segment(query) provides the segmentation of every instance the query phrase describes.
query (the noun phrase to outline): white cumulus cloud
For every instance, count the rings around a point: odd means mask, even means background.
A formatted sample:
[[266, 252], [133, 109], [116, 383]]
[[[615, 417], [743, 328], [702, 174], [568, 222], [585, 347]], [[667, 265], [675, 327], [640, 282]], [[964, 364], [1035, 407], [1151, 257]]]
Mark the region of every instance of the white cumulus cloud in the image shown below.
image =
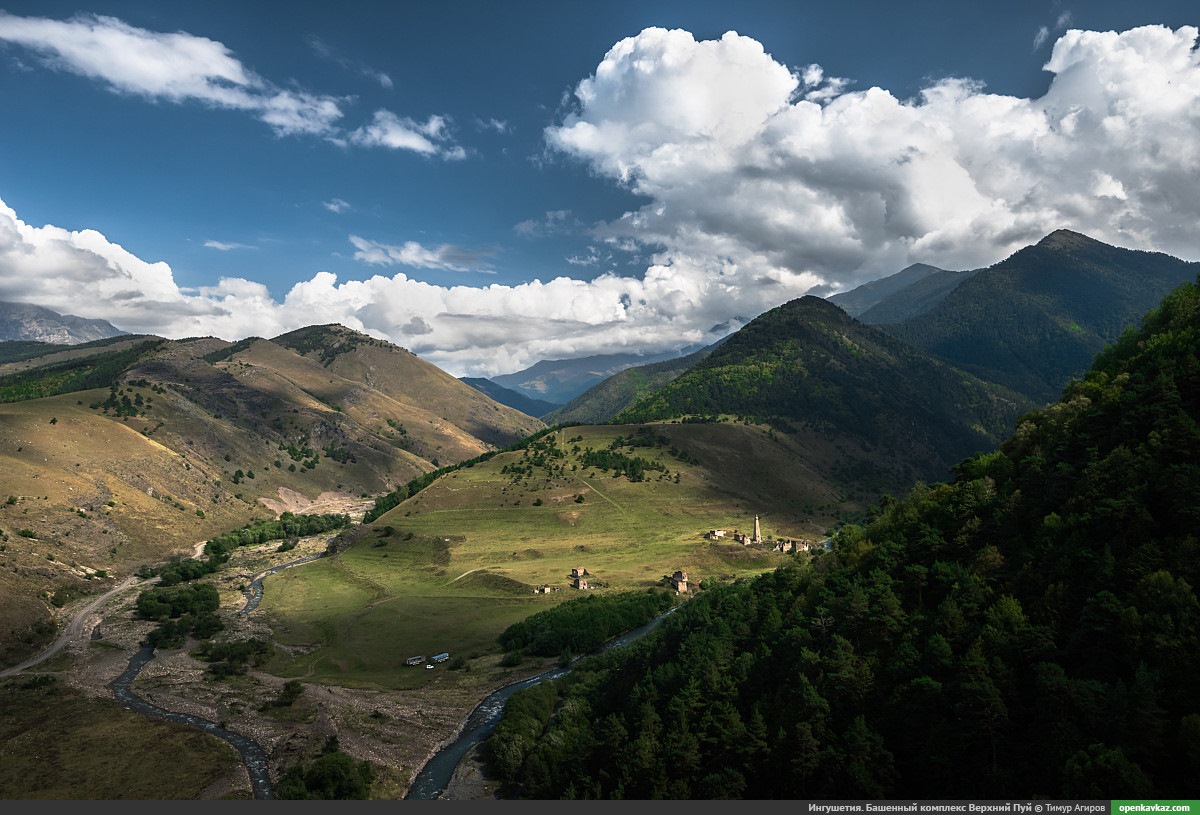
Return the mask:
[[1047, 94], [1035, 99], [989, 94], [980, 83], [957, 78], [934, 81], [914, 99], [901, 99], [879, 86], [849, 93], [845, 79], [829, 80], [818, 64], [794, 73], [765, 52], [757, 41], [731, 32], [714, 41], [696, 41], [689, 32], [650, 28], [613, 46], [592, 75], [576, 86], [573, 111], [545, 133], [549, 145], [651, 201], [607, 225], [601, 233], [662, 248], [656, 259], [666, 268], [679, 271], [707, 257], [712, 279], [717, 268], [730, 268], [741, 286], [755, 279], [825, 281], [833, 288], [849, 287], [919, 261], [957, 270], [989, 264], [1061, 226], [1113, 243], [1196, 257], [1200, 249], [1194, 226], [1200, 211], [1200, 198], [1191, 193], [1200, 181], [1200, 76], [1194, 27], [1147, 26], [1119, 33], [1069, 30], [1057, 41], [1044, 68], [1054, 75]]
[[183, 32], [161, 33], [133, 27], [116, 18], [83, 13], [67, 20], [15, 16], [0, 11], [0, 40], [24, 46], [43, 57], [50, 66], [103, 82], [113, 91], [179, 103], [192, 100], [216, 107], [252, 112], [281, 134], [306, 133], [324, 135], [332, 133], [342, 113], [335, 97], [279, 89], [247, 68], [222, 43]]
[[[489, 376], [524, 368], [539, 360], [618, 351], [655, 352], [718, 339], [708, 329], [729, 318], [726, 307], [732, 292], [709, 283], [704, 268], [650, 268], [643, 279], [606, 274], [588, 282], [564, 277], [515, 285], [440, 286], [416, 280], [403, 273], [340, 282], [334, 274], [322, 271], [296, 285], [278, 302], [260, 282], [225, 277], [217, 285], [187, 292], [179, 288], [167, 263], [144, 261], [93, 230], [69, 231], [51, 225], [36, 227], [24, 223], [10, 207], [0, 201], [0, 300], [32, 303], [79, 316], [108, 319], [123, 330], [169, 337], [216, 336], [233, 341], [247, 336], [271, 336], [308, 325], [335, 322], [402, 345], [455, 375]], [[416, 243], [390, 245], [359, 238], [353, 240], [360, 260], [370, 264], [470, 270], [482, 255], [453, 247], [426, 248]], [[759, 311], [776, 304], [772, 299], [751, 294], [749, 300]]]

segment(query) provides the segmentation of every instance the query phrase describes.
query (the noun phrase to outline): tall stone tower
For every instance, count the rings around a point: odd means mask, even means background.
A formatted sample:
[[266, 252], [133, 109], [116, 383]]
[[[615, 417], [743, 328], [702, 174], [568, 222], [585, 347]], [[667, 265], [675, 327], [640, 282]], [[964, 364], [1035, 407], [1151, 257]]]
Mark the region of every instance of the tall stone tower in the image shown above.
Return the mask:
[[756, 513], [754, 521], [754, 530], [752, 542], [755, 543], [760, 543], [762, 539], [761, 537], [759, 517]]

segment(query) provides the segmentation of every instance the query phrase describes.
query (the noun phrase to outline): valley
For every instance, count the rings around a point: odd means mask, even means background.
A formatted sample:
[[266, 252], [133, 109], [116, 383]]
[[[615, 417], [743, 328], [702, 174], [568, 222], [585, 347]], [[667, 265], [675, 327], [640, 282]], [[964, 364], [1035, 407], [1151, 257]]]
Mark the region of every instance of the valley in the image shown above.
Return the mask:
[[[922, 607], [930, 573], [955, 591], [1010, 577], [1003, 567], [1028, 542], [1090, 515], [1042, 508], [1036, 529], [1002, 514], [1028, 500], [1018, 488], [999, 507], [993, 488], [1017, 466], [1038, 469], [1070, 446], [1048, 442], [1002, 468], [997, 448], [1027, 445], [1046, 393], [1064, 388], [1076, 401], [1045, 409], [1054, 422], [1128, 386], [1128, 373], [1085, 389], [1066, 376], [1089, 351], [1117, 333], [1126, 355], [1136, 342], [1118, 301], [1128, 287], [1096, 286], [1089, 309], [1055, 310], [1029, 270], [1053, 268], [1080, 287], [1145, 270], [1146, 291], [1167, 289], [1196, 266], [1107, 248], [1057, 232], [1018, 258], [952, 281], [933, 268], [855, 301], [865, 316], [889, 302], [909, 314], [903, 323], [868, 325], [823, 299], [805, 296], [771, 309], [717, 345], [685, 357], [625, 368], [541, 419], [521, 413], [398, 347], [333, 324], [236, 342], [123, 335], [64, 347], [19, 341], [0, 358], [0, 649], [6, 712], [0, 719], [2, 797], [153, 797], [167, 785], [185, 799], [246, 799], [251, 786], [228, 745], [180, 726], [135, 715], [113, 702], [110, 685], [140, 648], [176, 621], [149, 618], [140, 601], [163, 571], [208, 558], [208, 541], [286, 517], [346, 515], [352, 523], [340, 531], [235, 545], [227, 561], [185, 579], [186, 590], [211, 591], [218, 608], [208, 624], [165, 639], [131, 689], [154, 706], [198, 717], [254, 739], [270, 756], [272, 779], [293, 794], [305, 773], [332, 760], [371, 779], [354, 797], [401, 799], [417, 771], [490, 691], [582, 655], [568, 646], [544, 652], [501, 644], [511, 628], [577, 600], [645, 596], [700, 610], [774, 580], [808, 587], [778, 612], [801, 615], [791, 636], [817, 655], [838, 617], [806, 611], [806, 597], [834, 572], [857, 586], [853, 569], [898, 546], [914, 547], [898, 594], [877, 569], [859, 595], [829, 601], [856, 620], [839, 636], [857, 647], [866, 609], [890, 608], [886, 645], [905, 618], [895, 603], [915, 603], [912, 620], [958, 618], [963, 611]], [[1027, 292], [1017, 324], [976, 319], [988, 292], [1013, 287]], [[1021, 530], [973, 554], [974, 506], [989, 507], [997, 527]], [[841, 662], [873, 676], [891, 656], [851, 660], [841, 652], [820, 656], [834, 676]], [[967, 331], [962, 348], [984, 349], [971, 365], [928, 351]], [[255, 611], [240, 614], [252, 581], [291, 561], [312, 556], [310, 563], [269, 574]], [[948, 516], [906, 525], [931, 495], [949, 502]], [[678, 790], [737, 790], [731, 776], [679, 782]], [[882, 516], [924, 542], [871, 538]], [[146, 755], [161, 741], [190, 759], [169, 766]], [[1118, 478], [1115, 458], [1091, 475], [1095, 494]], [[1023, 599], [1029, 609], [1055, 608], [1054, 586]], [[1129, 573], [1141, 578], [1164, 561], [1149, 548]], [[1182, 359], [1138, 381], [1190, 370], [1181, 328]], [[746, 647], [737, 671], [781, 646]], [[998, 616], [980, 589], [961, 604]], [[947, 544], [932, 530], [966, 513]], [[958, 565], [920, 561], [929, 545]], [[97, 751], [93, 732], [103, 732], [121, 750]], [[1191, 544], [1170, 539], [1176, 568]], [[1175, 437], [1189, 443], [1186, 422], [1172, 417]], [[936, 298], [911, 290], [937, 281]], [[97, 596], [127, 586], [85, 614]], [[743, 542], [759, 523], [764, 541]], [[952, 644], [965, 648], [965, 619]], [[55, 773], [36, 772], [49, 754]], [[1011, 585], [1029, 591], [1023, 570]], [[1119, 512], [1100, 498], [1096, 512]], [[1063, 325], [1078, 341], [1061, 343]]]
[[[531, 446], [452, 473], [366, 527], [357, 526], [334, 538], [334, 555], [270, 577], [259, 611], [244, 618], [229, 616], [243, 602], [240, 587], [272, 566], [331, 547], [329, 534], [302, 539], [295, 548], [279, 553], [273, 544], [243, 549], [210, 580], [220, 591], [225, 641], [262, 639], [272, 644], [270, 657], [245, 676], [217, 680], [189, 648], [161, 650], [134, 683], [135, 693], [155, 705], [217, 722], [255, 739], [280, 767], [307, 758], [332, 734], [347, 752], [382, 769], [379, 796], [398, 796], [431, 751], [452, 737], [471, 708], [486, 692], [556, 664], [554, 659], [528, 658], [508, 666], [495, 640], [507, 625], [581, 592], [568, 586], [572, 568], [588, 568], [596, 592], [643, 590], [662, 585], [662, 576], [682, 568], [699, 583], [755, 575], [791, 557], [762, 548], [706, 540], [704, 533], [713, 526], [752, 528], [752, 509], [726, 497], [731, 484], [745, 479], [749, 461], [763, 462], [762, 448], [773, 446], [760, 428], [726, 425], [662, 425], [662, 437], [715, 455], [714, 439], [731, 433], [747, 451], [709, 468], [679, 461], [682, 451], [654, 438], [648, 447], [620, 448], [626, 457], [635, 452], [653, 463], [673, 463], [658, 480], [636, 481], [601, 468], [577, 470], [584, 450], [606, 450], [637, 427], [565, 427]], [[135, 586], [92, 617], [62, 655], [41, 668], [74, 691], [101, 699], [153, 625], [132, 613]], [[248, 797], [248, 788], [237, 771], [204, 783], [224, 796]], [[433, 654], [447, 648], [453, 661], [430, 672], [403, 665], [412, 653]], [[821, 534], [799, 514], [786, 525], [770, 516], [763, 533]], [[303, 682], [304, 696], [285, 710], [268, 706], [288, 680]], [[347, 497], [311, 507], [361, 516], [368, 502]], [[561, 590], [534, 596], [533, 587], [550, 583]]]

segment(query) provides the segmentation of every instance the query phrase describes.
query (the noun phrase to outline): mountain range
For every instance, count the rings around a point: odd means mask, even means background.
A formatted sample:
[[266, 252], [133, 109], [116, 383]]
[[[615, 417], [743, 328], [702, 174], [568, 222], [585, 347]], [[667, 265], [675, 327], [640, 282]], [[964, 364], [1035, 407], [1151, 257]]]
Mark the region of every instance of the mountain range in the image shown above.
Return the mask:
[[518, 391], [506, 387], [486, 378], [478, 377], [461, 377], [462, 381], [482, 392], [501, 404], [506, 405], [531, 416], [540, 417], [547, 415], [559, 407], [556, 403], [531, 398]]
[[980, 377], [1013, 388], [1042, 403], [1057, 398], [1065, 381], [1086, 371], [1095, 355], [1131, 327], [1177, 285], [1195, 281], [1200, 266], [1160, 253], [1117, 248], [1068, 230], [1059, 230], [989, 268], [968, 277], [929, 310], [881, 327], [908, 343]]
[[[497, 595], [496, 612], [461, 612], [456, 624], [486, 626], [523, 613], [539, 563], [586, 559], [629, 586], [683, 560], [739, 587], [731, 609], [753, 588], [728, 576], [773, 569], [775, 555], [700, 539], [701, 523], [736, 525], [752, 514], [780, 537], [839, 540], [837, 559], [821, 560], [821, 578], [780, 576], [772, 599], [748, 601], [786, 616], [812, 610], [786, 592], [830, 597], [828, 631], [804, 616], [790, 642], [812, 651], [822, 673], [794, 665], [832, 706], [827, 729], [805, 735], [788, 712], [704, 690], [738, 709], [732, 731], [758, 734], [758, 719], [783, 729], [787, 755], [827, 750], [804, 766], [822, 794], [930, 792], [895, 782], [918, 758], [895, 759], [892, 738], [933, 709], [969, 710], [987, 683], [934, 687], [915, 676], [887, 673], [888, 698], [825, 679], [863, 677], [881, 667], [882, 656], [856, 656], [879, 633], [862, 609], [890, 608], [885, 582], [911, 618], [937, 621], [910, 643], [921, 663], [983, 670], [963, 631], [963, 614], [1003, 630], [991, 662], [1036, 644], [1060, 613], [1070, 615], [1071, 653], [1084, 654], [1094, 632], [1126, 612], [1097, 606], [1081, 619], [1071, 571], [1103, 577], [1108, 562], [1123, 575], [1120, 588], [1088, 582], [1088, 591], [1113, 591], [1141, 616], [1160, 613], [1129, 593], [1157, 591], [1183, 609], [1143, 644], [1168, 630], [1196, 637], [1189, 596], [1175, 581], [1136, 588], [1195, 547], [1173, 532], [1151, 549], [1138, 549], [1131, 526], [1193, 513], [1194, 479], [1185, 462], [1172, 459], [1170, 474], [1141, 482], [1121, 457], [1192, 441], [1187, 409], [1164, 415], [1162, 429], [1125, 440], [1121, 415], [1140, 426], [1188, 395], [1195, 368], [1194, 328], [1186, 320], [1200, 266], [1162, 254], [1120, 249], [1062, 229], [991, 267], [957, 272], [919, 265], [841, 296], [798, 298], [770, 309], [714, 345], [663, 358], [617, 355], [546, 362], [506, 379], [460, 380], [399, 347], [338, 325], [311, 326], [270, 338], [176, 340], [120, 333], [83, 342], [0, 341], [0, 647], [0, 662], [11, 663], [37, 649], [55, 632], [55, 610], [161, 561], [192, 554], [198, 542], [290, 512], [315, 513], [330, 505], [369, 507], [360, 546], [349, 537], [334, 565], [350, 597], [366, 592], [363, 620], [388, 593], [366, 568], [420, 582], [429, 620], [440, 612], [427, 596], [467, 591], [466, 610]], [[1054, 733], [1055, 761], [1093, 762], [1075, 781], [1146, 759], [1138, 753], [1091, 750], [1065, 729]], [[688, 780], [687, 795], [743, 792], [765, 780], [742, 773]], [[1005, 674], [987, 675], [1023, 734], [1038, 720]], [[1075, 700], [1096, 679], [1131, 688], [1138, 674], [1057, 680], [1051, 667], [1037, 680]], [[783, 687], [771, 669], [744, 660], [721, 669], [756, 687]], [[1036, 793], [1095, 797], [1047, 772]], [[1056, 529], [1095, 551], [1086, 564], [1059, 545]], [[1001, 738], [979, 720], [964, 756]], [[850, 699], [869, 698], [873, 718], [842, 719]], [[811, 695], [769, 705], [813, 714], [821, 704]], [[1112, 403], [1111, 423], [1080, 430], [1100, 403]], [[961, 790], [968, 797], [1014, 789], [1002, 781]], [[863, 744], [858, 766], [829, 744]], [[1041, 541], [1053, 550], [1051, 563], [1020, 541]], [[613, 726], [613, 751], [637, 752]], [[784, 636], [772, 616], [750, 627]], [[313, 639], [347, 628], [314, 622]], [[892, 697], [903, 701], [903, 716], [885, 713]], [[794, 650], [773, 639], [764, 649], [781, 655]], [[1112, 558], [1093, 538], [1107, 528]], [[1064, 462], [1087, 474], [1068, 484]], [[1178, 720], [1177, 696], [1158, 695]], [[984, 603], [971, 575], [990, 581]], [[947, 754], [937, 738], [920, 749]], [[625, 733], [647, 730], [630, 717]], [[495, 645], [477, 634], [480, 654]], [[1130, 644], [1129, 664], [1145, 655]]]
[[551, 403], [557, 406], [566, 404], [602, 381], [621, 371], [634, 366], [650, 364], [688, 354], [688, 349], [678, 352], [651, 354], [621, 353], [595, 355], [577, 358], [556, 360], [543, 360], [528, 368], [517, 372], [491, 377], [492, 382], [532, 399]]
[[73, 315], [64, 315], [36, 305], [0, 301], [0, 341], [26, 341], [53, 344], [77, 344], [126, 334], [105, 320], [81, 318]]
[[[1027, 408], [1055, 400], [1066, 381], [1086, 371], [1094, 355], [1130, 328], [1174, 286], [1196, 280], [1200, 265], [1164, 254], [1114, 247], [1069, 230], [1056, 230], [1038, 242], [985, 269], [952, 272], [917, 263], [896, 274], [826, 299], [859, 322], [903, 342], [906, 346], [1008, 392]], [[576, 398], [571, 410], [596, 420], [613, 417], [633, 403], [617, 403], [604, 391], [598, 389]], [[623, 374], [648, 380], [639, 397], [670, 380], [655, 369], [642, 365]], [[696, 365], [696, 375], [715, 362], [710, 358]]]

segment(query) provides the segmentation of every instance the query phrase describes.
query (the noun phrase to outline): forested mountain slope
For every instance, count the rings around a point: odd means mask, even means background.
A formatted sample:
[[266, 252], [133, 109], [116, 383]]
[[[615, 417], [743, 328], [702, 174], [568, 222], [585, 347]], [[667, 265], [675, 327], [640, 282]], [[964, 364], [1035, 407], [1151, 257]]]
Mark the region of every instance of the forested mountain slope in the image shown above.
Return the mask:
[[861, 285], [851, 290], [830, 295], [827, 299], [840, 307], [851, 316], [857, 318], [868, 310], [908, 289], [931, 275], [944, 274], [955, 274], [924, 263], [915, 263], [896, 273]]
[[830, 549], [763, 577], [702, 591], [635, 646], [586, 661], [565, 678], [515, 695], [488, 744], [492, 765], [513, 797], [839, 799], [1188, 798], [1200, 773], [1200, 532], [1200, 288], [1187, 283], [1100, 355], [1085, 378], [1070, 383], [1059, 402], [1027, 415], [996, 451], [962, 462], [952, 482], [917, 488], [903, 500], [887, 500], [868, 524], [841, 529]]
[[1195, 280], [1200, 266], [1164, 254], [1113, 247], [1069, 230], [1060, 230], [963, 281], [929, 311], [899, 322], [890, 321], [880, 327], [908, 343], [981, 378], [1019, 391], [1042, 405], [1057, 398], [1065, 381], [1084, 374], [1095, 356], [1179, 284]]
[[855, 316], [863, 322], [874, 325], [900, 322], [923, 314], [931, 310], [961, 284], [976, 274], [981, 270], [972, 270], [959, 272], [939, 270], [914, 282], [877, 303]]
[[543, 417], [550, 424], [566, 422], [601, 423], [608, 421], [640, 399], [664, 386], [708, 356], [719, 343], [684, 356], [627, 368], [614, 374]]
[[907, 490], [917, 479], [940, 480], [949, 476], [949, 468], [963, 457], [992, 448], [1010, 430], [1018, 414], [1033, 405], [1017, 395], [982, 382], [911, 347], [880, 330], [854, 320], [827, 300], [807, 295], [766, 312], [739, 330], [687, 371], [615, 416], [617, 422], [643, 422], [684, 417], [729, 414], [769, 421], [783, 430], [807, 429], [879, 448], [904, 471], [888, 488]]

